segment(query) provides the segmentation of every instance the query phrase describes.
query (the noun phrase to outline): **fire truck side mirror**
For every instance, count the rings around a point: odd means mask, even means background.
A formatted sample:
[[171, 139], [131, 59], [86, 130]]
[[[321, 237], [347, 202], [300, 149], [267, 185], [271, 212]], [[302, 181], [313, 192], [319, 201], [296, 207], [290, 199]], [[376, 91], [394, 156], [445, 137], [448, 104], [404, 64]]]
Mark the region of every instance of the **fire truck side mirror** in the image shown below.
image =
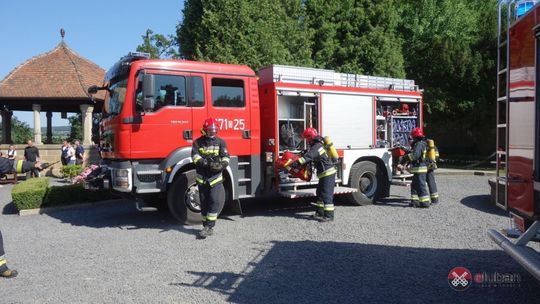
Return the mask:
[[99, 88], [97, 85], [94, 85], [90, 86], [87, 90], [88, 93], [92, 95], [97, 93]]
[[144, 97], [143, 104], [143, 109], [146, 113], [146, 111], [151, 111], [154, 109], [155, 105], [155, 101], [154, 97], [155, 91], [155, 76], [152, 74], [144, 74], [143, 77], [143, 93]]

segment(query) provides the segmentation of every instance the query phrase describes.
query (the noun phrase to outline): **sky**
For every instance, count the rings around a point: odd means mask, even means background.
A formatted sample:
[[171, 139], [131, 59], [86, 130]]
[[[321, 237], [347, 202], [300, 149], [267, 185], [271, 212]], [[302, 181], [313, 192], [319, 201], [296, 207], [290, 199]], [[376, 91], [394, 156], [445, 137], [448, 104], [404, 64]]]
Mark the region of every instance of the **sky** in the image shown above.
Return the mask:
[[[0, 2], [0, 68], [0, 80], [4, 79], [14, 68], [31, 58], [54, 49], [61, 40], [60, 29], [64, 28], [66, 33], [64, 40], [69, 47], [78, 54], [107, 70], [121, 57], [131, 51], [135, 51], [147, 29], [151, 29], [155, 33], [166, 35], [174, 35], [177, 26], [182, 19], [183, 0], [155, 0], [151, 1], [133, 0], [96, 0], [92, 1], [62, 0], [32, 0], [12, 1], [6, 0]], [[14, 116], [33, 127], [33, 112], [15, 111]], [[60, 118], [60, 113], [53, 113], [53, 126], [69, 126], [69, 120]], [[41, 113], [42, 127], [46, 121], [45, 113]]]

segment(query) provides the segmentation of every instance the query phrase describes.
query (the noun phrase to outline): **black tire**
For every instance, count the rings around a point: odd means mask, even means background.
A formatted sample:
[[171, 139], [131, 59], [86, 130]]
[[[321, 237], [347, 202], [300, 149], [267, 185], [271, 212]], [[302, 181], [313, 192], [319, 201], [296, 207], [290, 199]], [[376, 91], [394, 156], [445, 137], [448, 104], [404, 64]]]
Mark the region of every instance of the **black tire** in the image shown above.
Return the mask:
[[[196, 225], [202, 222], [200, 211], [200, 201], [198, 193], [198, 189], [196, 183], [196, 174], [195, 170], [189, 170], [176, 177], [170, 187], [167, 194], [167, 202], [169, 210], [172, 216], [181, 223], [187, 225]], [[222, 211], [225, 200], [225, 191], [221, 191], [220, 196], [219, 214]]]
[[377, 165], [370, 161], [363, 161], [356, 163], [351, 167], [349, 184], [351, 188], [355, 188], [359, 191], [347, 195], [347, 199], [351, 204], [363, 206], [373, 204], [380, 195], [383, 188], [383, 183], [384, 183], [381, 172], [377, 169]]

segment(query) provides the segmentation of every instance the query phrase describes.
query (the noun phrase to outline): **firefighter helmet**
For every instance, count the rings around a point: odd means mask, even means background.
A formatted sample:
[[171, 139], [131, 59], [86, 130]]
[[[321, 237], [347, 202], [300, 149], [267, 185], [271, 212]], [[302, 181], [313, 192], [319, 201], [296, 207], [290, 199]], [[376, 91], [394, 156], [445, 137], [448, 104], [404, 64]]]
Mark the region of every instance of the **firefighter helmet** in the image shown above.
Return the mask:
[[421, 129], [417, 127], [413, 129], [410, 134], [412, 138], [415, 138], [424, 137], [424, 135], [422, 129]]
[[217, 133], [219, 128], [218, 127], [218, 122], [216, 119], [212, 118], [209, 118], [204, 121], [203, 128], [202, 130], [204, 134], [210, 137], [214, 137]]
[[303, 131], [302, 136], [305, 139], [309, 141], [313, 140], [314, 138], [318, 136], [318, 133], [316, 129], [314, 128], [308, 128]]

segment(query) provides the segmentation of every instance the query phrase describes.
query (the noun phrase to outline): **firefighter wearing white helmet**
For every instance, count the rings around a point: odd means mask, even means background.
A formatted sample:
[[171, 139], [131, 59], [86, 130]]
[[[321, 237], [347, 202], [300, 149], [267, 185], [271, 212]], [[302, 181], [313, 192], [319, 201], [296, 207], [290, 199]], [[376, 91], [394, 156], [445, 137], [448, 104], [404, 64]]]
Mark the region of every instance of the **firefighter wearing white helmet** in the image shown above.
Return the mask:
[[410, 135], [413, 141], [411, 147], [411, 151], [402, 158], [401, 165], [405, 164], [406, 162], [410, 162], [411, 165], [410, 172], [413, 173], [413, 178], [411, 186], [411, 206], [413, 207], [426, 208], [430, 206], [430, 195], [427, 188], [426, 181], [426, 175], [428, 171], [426, 154], [427, 152], [427, 145], [424, 134], [420, 128], [415, 128], [411, 131]]
[[308, 128], [303, 131], [302, 137], [307, 140], [310, 146], [308, 151], [291, 166], [295, 167], [300, 166], [310, 162], [313, 162], [317, 172], [318, 179], [319, 179], [316, 192], [317, 197], [316, 208], [316, 212], [312, 217], [322, 222], [334, 221], [334, 209], [333, 198], [336, 175], [337, 171], [332, 160], [329, 156], [324, 145], [324, 140], [317, 132], [315, 128]]
[[218, 128], [218, 121], [213, 118], [207, 118], [204, 123], [201, 132], [204, 134], [193, 142], [192, 151], [192, 159], [196, 166], [196, 181], [198, 185], [202, 219], [203, 224], [203, 228], [199, 233], [198, 237], [203, 239], [213, 234], [215, 225], [219, 212], [220, 198], [219, 194], [224, 192], [223, 179], [222, 171], [229, 165], [230, 158], [225, 141], [217, 136]]

